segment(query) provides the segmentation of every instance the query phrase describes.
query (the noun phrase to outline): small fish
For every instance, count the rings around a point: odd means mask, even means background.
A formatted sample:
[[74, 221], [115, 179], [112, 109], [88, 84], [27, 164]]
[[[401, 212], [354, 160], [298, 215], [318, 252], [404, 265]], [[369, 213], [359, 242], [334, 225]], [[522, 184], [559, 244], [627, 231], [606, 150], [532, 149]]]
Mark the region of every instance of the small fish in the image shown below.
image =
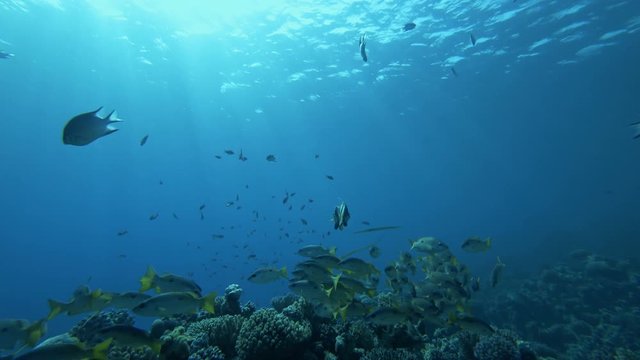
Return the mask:
[[119, 254], [118, 257], [119, 259], [123, 259], [127, 258], [127, 255], [125, 254]]
[[225, 154], [229, 155], [233, 155], [236, 153], [232, 150], [226, 149], [224, 150]]
[[336, 247], [326, 248], [320, 245], [308, 245], [299, 249], [297, 252], [298, 255], [312, 258], [324, 255], [336, 255]]
[[238, 157], [240, 161], [241, 161], [245, 162], [244, 161], [248, 160], [246, 156], [244, 156], [242, 149], [241, 149]]
[[477, 237], [472, 237], [467, 239], [466, 239], [462, 245], [462, 249], [468, 252], [475, 253], [488, 251], [491, 247], [491, 238], [487, 238], [485, 241]]
[[366, 52], [366, 33], [365, 33], [361, 35], [359, 41], [359, 46], [360, 54], [362, 58], [363, 61], [367, 63], [368, 59]]
[[286, 204], [288, 202], [289, 198], [289, 194], [288, 191], [282, 201], [282, 204]]
[[222, 234], [212, 234], [212, 238], [215, 239], [220, 239], [224, 238], [224, 235]]
[[303, 225], [308, 225], [307, 219], [306, 221], [304, 218], [302, 218], [300, 219], [300, 220]]
[[205, 216], [204, 218], [204, 214], [201, 210], [200, 215], [200, 219], [201, 221], [204, 220]]
[[27, 320], [19, 319], [0, 319], [0, 354], [4, 350], [9, 351], [16, 350], [26, 345], [26, 346], [33, 347], [38, 343], [39, 339], [43, 337], [46, 332], [46, 324], [45, 320], [40, 320], [36, 322], [32, 323]]
[[313, 203], [314, 201], [314, 199], [310, 198], [308, 200], [309, 203]]
[[354, 234], [358, 234], [365, 233], [381, 231], [388, 230], [398, 229], [401, 227], [399, 226], [384, 226], [380, 227], [375, 227], [361, 230], [354, 232]]
[[270, 283], [276, 281], [280, 279], [287, 279], [288, 276], [286, 267], [282, 267], [281, 269], [273, 268], [262, 268], [257, 270], [248, 277], [247, 280], [258, 284], [265, 284]]
[[480, 278], [478, 277], [471, 277], [470, 282], [471, 288], [473, 292], [476, 292], [480, 290]]
[[302, 204], [299, 210], [301, 211], [305, 209], [306, 205], [304, 204]]
[[404, 32], [412, 30], [416, 27], [416, 24], [412, 22], [408, 22], [403, 26], [403, 30]]
[[369, 252], [370, 256], [374, 258], [378, 258], [381, 254], [381, 252], [380, 248], [374, 245], [369, 249]]
[[364, 317], [366, 320], [375, 324], [379, 325], [388, 326], [392, 326], [397, 324], [401, 324], [405, 323], [409, 321], [409, 316], [405, 313], [395, 308], [381, 308]]
[[149, 135], [148, 134], [146, 135], [142, 138], [140, 142], [140, 146], [144, 146], [146, 143], [148, 139]]
[[192, 292], [167, 292], [152, 297], [144, 301], [132, 309], [134, 313], [141, 316], [156, 317], [166, 317], [181, 314], [194, 314], [201, 309], [211, 313], [215, 313], [214, 304], [216, 293], [211, 293], [203, 298]]
[[92, 348], [80, 342], [77, 340], [73, 342], [67, 342], [53, 343], [37, 347], [25, 353], [13, 358], [13, 360], [48, 360], [57, 359], [61, 360], [66, 359], [107, 359], [108, 351], [112, 341], [112, 339], [108, 339], [98, 344]]
[[276, 158], [275, 155], [271, 154], [269, 154], [266, 158], [267, 161], [272, 162], [276, 162]]
[[470, 33], [470, 39], [472, 46], [475, 46], [477, 41], [474, 35], [472, 34], [474, 33]]
[[154, 213], [149, 216], [149, 220], [153, 221], [154, 220], [158, 218], [159, 217], [159, 213], [155, 212], [157, 213]]
[[454, 77], [458, 77], [458, 74], [455, 68], [453, 67], [451, 67], [450, 70], [452, 74]]
[[191, 292], [199, 295], [202, 290], [193, 280], [185, 278], [181, 276], [168, 273], [158, 275], [152, 266], [148, 266], [147, 270], [140, 280], [141, 286], [139, 292], [144, 292], [154, 288], [156, 293], [179, 292]]
[[355, 257], [351, 257], [341, 261], [338, 265], [339, 269], [349, 272], [351, 276], [357, 277], [366, 276], [370, 274], [379, 274], [380, 272], [374, 265], [363, 260]]
[[501, 277], [502, 277], [502, 273], [506, 265], [502, 263], [499, 257], [497, 257], [497, 262], [492, 270], [491, 275], [491, 284], [492, 288], [495, 288], [500, 281]]
[[117, 233], [117, 236], [123, 236], [128, 234], [128, 230], [124, 229], [126, 230], [122, 230]]
[[326, 178], [330, 180], [334, 180], [334, 177], [330, 175], [325, 175]]
[[314, 157], [316, 159], [317, 159], [321, 156], [319, 154], [315, 154]]
[[107, 117], [101, 117], [97, 115], [103, 107], [101, 107], [94, 111], [81, 114], [74, 117], [68, 121], [63, 130], [63, 143], [69, 145], [82, 146], [86, 145], [102, 137], [117, 131], [118, 129], [112, 127], [111, 124], [123, 121], [119, 119], [115, 110], [110, 113]]
[[222, 157], [219, 155], [215, 155], [213, 156], [217, 159], [221, 159]]
[[334, 210], [333, 219], [334, 225], [334, 229], [343, 230], [348, 224], [350, 218], [350, 214], [347, 206], [345, 202], [341, 202]]
[[361, 221], [361, 224], [369, 226], [370, 224], [370, 222], [368, 221]]
[[200, 205], [199, 208], [200, 211], [204, 210], [206, 206], [207, 205], [203, 203], [203, 204]]
[[101, 338], [112, 339], [117, 346], [127, 346], [133, 348], [141, 348], [146, 346], [150, 348], [154, 353], [159, 354], [161, 349], [162, 342], [160, 340], [152, 338], [148, 332], [144, 330], [128, 325], [113, 325], [97, 330], [96, 332]]
[[235, 201], [239, 201], [239, 194], [236, 194]]
[[173, 218], [177, 220], [179, 219], [178, 215], [176, 213], [172, 213]]
[[437, 253], [447, 251], [449, 250], [447, 245], [433, 237], [422, 237], [414, 241], [410, 241], [412, 250], [414, 249], [419, 252], [428, 253]]

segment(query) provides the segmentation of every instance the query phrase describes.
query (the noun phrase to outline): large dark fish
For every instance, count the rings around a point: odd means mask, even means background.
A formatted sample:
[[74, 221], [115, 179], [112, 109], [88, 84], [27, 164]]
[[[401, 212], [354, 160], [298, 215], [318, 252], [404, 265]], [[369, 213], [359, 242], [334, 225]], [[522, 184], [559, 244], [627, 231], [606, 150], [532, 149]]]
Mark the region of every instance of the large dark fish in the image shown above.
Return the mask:
[[416, 26], [416, 24], [412, 22], [407, 22], [403, 27], [403, 31], [408, 31], [413, 30]]
[[366, 52], [366, 34], [362, 34], [359, 41], [359, 47], [361, 56], [364, 62], [368, 62], [368, 58]]
[[101, 107], [93, 112], [84, 113], [76, 116], [68, 121], [63, 130], [63, 143], [71, 145], [82, 146], [86, 145], [96, 140], [101, 137], [108, 135], [118, 130], [118, 129], [111, 127], [110, 124], [123, 121], [118, 118], [115, 110], [110, 113], [107, 117], [102, 117], [98, 116], [98, 112], [103, 108]]

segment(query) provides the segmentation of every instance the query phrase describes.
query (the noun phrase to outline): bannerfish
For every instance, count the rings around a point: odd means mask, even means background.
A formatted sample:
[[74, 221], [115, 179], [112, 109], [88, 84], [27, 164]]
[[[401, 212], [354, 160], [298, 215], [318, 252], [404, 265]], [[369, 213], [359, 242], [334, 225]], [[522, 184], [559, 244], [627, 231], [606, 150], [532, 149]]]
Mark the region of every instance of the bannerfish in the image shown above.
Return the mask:
[[333, 219], [334, 225], [334, 229], [343, 230], [348, 224], [350, 218], [350, 214], [347, 206], [345, 202], [341, 202], [334, 210]]
[[364, 62], [368, 62], [368, 58], [366, 52], [366, 33], [364, 34], [362, 34], [359, 41], [359, 46], [360, 54]]
[[81, 114], [74, 117], [68, 121], [63, 130], [63, 143], [68, 145], [83, 146], [88, 144], [96, 140], [101, 137], [108, 135], [118, 130], [109, 125], [123, 120], [119, 119], [115, 110], [110, 113], [107, 117], [99, 117], [98, 112], [103, 108], [101, 107], [94, 111]]
[[412, 22], [407, 22], [403, 27], [403, 31], [408, 31], [413, 30], [416, 26], [416, 24]]

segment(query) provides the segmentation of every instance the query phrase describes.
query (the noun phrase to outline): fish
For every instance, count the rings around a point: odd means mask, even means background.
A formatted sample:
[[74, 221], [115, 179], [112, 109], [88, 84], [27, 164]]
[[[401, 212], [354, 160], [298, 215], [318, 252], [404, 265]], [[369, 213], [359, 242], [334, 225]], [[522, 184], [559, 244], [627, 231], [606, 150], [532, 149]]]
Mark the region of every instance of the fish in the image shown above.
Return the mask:
[[369, 251], [369, 255], [374, 258], [378, 258], [381, 254], [381, 252], [380, 248], [374, 245], [370, 247]]
[[282, 201], [282, 204], [286, 204], [288, 202], [289, 198], [289, 194], [290, 193], [286, 192], [285, 196]]
[[216, 155], [213, 156], [217, 159], [221, 159], [222, 157], [221, 156], [216, 154]]
[[177, 220], [179, 219], [178, 215], [176, 213], [172, 213], [173, 218]]
[[302, 218], [300, 220], [303, 225], [308, 225], [308, 223], [306, 219]]
[[152, 221], [158, 218], [159, 217], [159, 213], [155, 212], [157, 213], [154, 213], [149, 216], [149, 220]]
[[357, 277], [367, 276], [371, 274], [379, 274], [380, 272], [374, 265], [363, 260], [355, 257], [350, 257], [339, 262], [338, 268], [349, 273], [351, 275]]
[[416, 24], [412, 22], [408, 22], [403, 26], [403, 30], [404, 32], [412, 30], [416, 27]]
[[336, 255], [336, 247], [326, 248], [320, 245], [308, 245], [299, 249], [297, 252], [298, 255], [311, 258], [320, 256], [325, 255]]
[[334, 180], [334, 177], [331, 175], [325, 175], [326, 178], [330, 180]]
[[118, 129], [112, 127], [111, 124], [123, 121], [117, 117], [115, 109], [106, 117], [101, 117], [97, 114], [103, 109], [100, 106], [97, 110], [77, 115], [70, 119], [63, 128], [63, 134], [62, 139], [64, 144], [78, 146], [85, 146], [102, 137], [118, 131]]
[[167, 292], [152, 297], [144, 301], [132, 309], [134, 313], [141, 316], [156, 317], [164, 317], [181, 314], [194, 314], [201, 309], [211, 314], [215, 313], [214, 303], [216, 295], [214, 292], [202, 297], [193, 292]]
[[118, 236], [123, 236], [127, 234], [128, 234], [128, 230], [122, 230], [118, 232], [117, 235]]
[[368, 221], [361, 221], [361, 224], [368, 226], [370, 225], [370, 222]]
[[111, 345], [112, 339], [107, 339], [94, 347], [90, 347], [80, 342], [70, 342], [54, 343], [43, 346], [39, 346], [25, 353], [13, 358], [13, 360], [50, 360], [54, 359], [59, 360], [84, 359], [101, 360], [107, 360], [109, 346]]
[[140, 146], [144, 146], [146, 143], [148, 139], [149, 135], [148, 134], [146, 135], [142, 138], [140, 142]]
[[108, 293], [111, 299], [108, 306], [112, 306], [116, 308], [129, 309], [133, 308], [142, 302], [150, 298], [150, 295], [138, 292], [126, 292], [122, 293]]
[[354, 232], [354, 234], [359, 234], [373, 232], [398, 229], [401, 227], [399, 226], [380, 226], [382, 227], [377, 227], [369, 228], [361, 230]]
[[0, 59], [7, 59], [11, 57], [14, 57], [15, 55], [11, 53], [5, 52], [0, 50]]
[[294, 293], [300, 296], [305, 298], [305, 300], [322, 302], [327, 300], [328, 298], [327, 294], [325, 290], [321, 285], [309, 280], [297, 280], [289, 283], [288, 288]]
[[212, 234], [212, 238], [215, 239], [220, 239], [224, 238], [224, 235], [222, 234]]
[[0, 352], [17, 350], [23, 346], [34, 347], [46, 332], [46, 321], [43, 319], [32, 323], [27, 320], [21, 319], [0, 319]]
[[491, 275], [491, 284], [492, 288], [495, 288], [499, 282], [502, 276], [502, 273], [506, 265], [502, 263], [499, 257], [497, 257], [497, 262], [492, 270]]
[[115, 344], [119, 346], [126, 346], [134, 348], [149, 347], [154, 353], [159, 354], [161, 349], [162, 343], [160, 340], [152, 338], [147, 331], [128, 325], [113, 325], [97, 330], [96, 334], [102, 338], [107, 339], [112, 339]]
[[461, 247], [464, 250], [468, 252], [475, 253], [488, 251], [491, 247], [491, 238], [487, 238], [485, 241], [477, 237], [472, 237], [465, 240]]
[[158, 275], [152, 266], [148, 266], [146, 273], [140, 279], [141, 286], [138, 292], [144, 292], [154, 288], [156, 293], [175, 292], [193, 292], [199, 296], [203, 290], [193, 280], [169, 273]]
[[267, 154], [266, 160], [270, 162], [276, 162], [276, 158], [275, 155], [271, 154], [269, 154], [268, 156]]
[[226, 149], [224, 150], [225, 154], [230, 155], [234, 155], [234, 151], [232, 150]]
[[243, 154], [243, 150], [241, 149], [238, 157], [239, 159], [240, 160], [244, 162], [245, 161], [249, 159]]
[[395, 308], [389, 307], [380, 308], [371, 313], [365, 317], [365, 320], [378, 325], [389, 326], [405, 323], [409, 321], [409, 317], [406, 313]]
[[496, 331], [488, 324], [482, 320], [466, 314], [461, 314], [449, 313], [449, 323], [456, 325], [463, 329], [476, 334], [481, 335], [491, 335]]
[[88, 287], [83, 285], [79, 287], [75, 290], [71, 299], [69, 302], [62, 302], [51, 299], [47, 300], [50, 310], [46, 320], [50, 320], [62, 313], [71, 316], [89, 312], [99, 311], [109, 306], [111, 300], [111, 296], [100, 289], [90, 291]]
[[207, 205], [203, 203], [203, 204], [200, 205], [199, 208], [200, 211], [204, 210], [206, 206]]
[[314, 157], [316, 159], [317, 159], [321, 156], [319, 154], [315, 154]]
[[232, 201], [228, 201], [226, 202], [225, 203], [225, 207], [230, 207], [234, 205], [234, 202]]
[[453, 67], [451, 67], [450, 70], [452, 74], [454, 77], [458, 77], [458, 74], [455, 68]]
[[334, 229], [343, 230], [348, 224], [350, 218], [350, 214], [347, 206], [345, 202], [341, 202], [334, 210], [333, 219], [334, 225]]
[[313, 257], [312, 256], [312, 261], [315, 263], [328, 269], [337, 267], [341, 260], [336, 256], [333, 254], [327, 254], [325, 255], [321, 255]]
[[475, 46], [477, 41], [474, 35], [472, 34], [474, 33], [470, 33], [470, 39], [472, 46]]
[[250, 276], [246, 279], [254, 283], [260, 284], [264, 284], [273, 282], [283, 278], [284, 279], [288, 278], [287, 267], [283, 267], [279, 269], [275, 268], [260, 268], [250, 275]]
[[366, 52], [366, 33], [365, 33], [361, 35], [359, 41], [359, 50], [363, 61], [367, 63], [368, 59]]
[[634, 139], [639, 139], [640, 137], [640, 122], [636, 122], [629, 125], [635, 130]]
[[410, 241], [411, 245], [411, 250], [415, 250], [419, 252], [428, 253], [437, 253], [443, 251], [447, 251], [448, 249], [447, 245], [433, 237], [422, 237], [414, 241]]

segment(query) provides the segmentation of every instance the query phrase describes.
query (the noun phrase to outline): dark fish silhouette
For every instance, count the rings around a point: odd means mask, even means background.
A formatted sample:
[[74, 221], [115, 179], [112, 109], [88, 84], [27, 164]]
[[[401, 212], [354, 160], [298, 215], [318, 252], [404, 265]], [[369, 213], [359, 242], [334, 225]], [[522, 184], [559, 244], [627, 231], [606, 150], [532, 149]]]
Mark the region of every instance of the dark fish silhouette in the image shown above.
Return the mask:
[[326, 178], [330, 180], [334, 180], [334, 177], [330, 175], [326, 175]]
[[14, 57], [14, 54], [5, 52], [4, 51], [0, 51], [0, 59], [6, 59], [12, 57]]
[[413, 30], [416, 26], [416, 24], [412, 22], [408, 22], [410, 23], [406, 23], [403, 27], [403, 31], [408, 31]]
[[276, 162], [276, 158], [275, 155], [269, 154], [266, 158], [267, 161], [272, 162]]
[[477, 41], [475, 37], [471, 32], [470, 35], [470, 39], [472, 46], [475, 46]]
[[361, 56], [364, 62], [368, 62], [368, 58], [366, 52], [366, 34], [362, 34], [359, 41], [359, 48]]
[[358, 234], [365, 233], [380, 231], [389, 230], [398, 229], [401, 227], [399, 226], [383, 226], [381, 227], [376, 227], [365, 229], [358, 231], [354, 232], [354, 234]]
[[81, 114], [74, 117], [68, 121], [63, 130], [63, 143], [66, 144], [78, 146], [84, 146], [96, 140], [101, 137], [108, 135], [118, 130], [118, 129], [111, 127], [110, 124], [123, 121], [117, 117], [117, 114], [114, 109], [107, 117], [102, 117], [98, 116], [98, 112], [103, 108], [101, 107], [94, 111]]
[[140, 146], [144, 146], [146, 143], [148, 139], [149, 135], [148, 134], [146, 135], [142, 138], [140, 142]]

